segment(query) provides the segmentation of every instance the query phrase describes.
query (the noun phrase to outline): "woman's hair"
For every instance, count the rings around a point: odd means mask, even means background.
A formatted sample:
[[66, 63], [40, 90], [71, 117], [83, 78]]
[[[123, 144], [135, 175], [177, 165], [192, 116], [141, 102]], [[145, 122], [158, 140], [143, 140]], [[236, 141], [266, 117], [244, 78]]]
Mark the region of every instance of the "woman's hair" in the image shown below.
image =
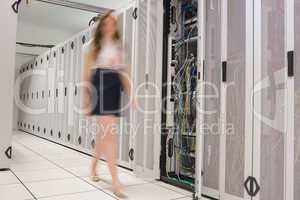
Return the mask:
[[[113, 11], [109, 11], [104, 15], [100, 17], [99, 18], [99, 22], [97, 26], [96, 27], [92, 44], [93, 48], [93, 56], [96, 61], [97, 56], [101, 50], [103, 41], [103, 39], [106, 33], [104, 32], [105, 22], [107, 18], [112, 17], [112, 15]], [[120, 40], [120, 35], [118, 30], [117, 29], [113, 36], [113, 40], [117, 42], [118, 41]]]

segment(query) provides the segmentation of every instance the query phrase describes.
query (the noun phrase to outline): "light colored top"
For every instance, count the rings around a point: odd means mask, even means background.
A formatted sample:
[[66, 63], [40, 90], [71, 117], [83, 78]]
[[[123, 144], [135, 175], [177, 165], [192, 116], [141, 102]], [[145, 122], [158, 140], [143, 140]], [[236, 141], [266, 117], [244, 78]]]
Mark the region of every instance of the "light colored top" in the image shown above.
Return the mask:
[[[127, 67], [127, 66], [124, 61], [124, 52], [120, 44], [116, 43], [109, 42], [105, 43], [104, 43], [98, 55], [94, 65], [91, 67], [92, 69], [101, 68], [117, 70], [121, 70]], [[91, 53], [93, 40], [91, 40], [83, 46], [83, 52], [84, 54]]]

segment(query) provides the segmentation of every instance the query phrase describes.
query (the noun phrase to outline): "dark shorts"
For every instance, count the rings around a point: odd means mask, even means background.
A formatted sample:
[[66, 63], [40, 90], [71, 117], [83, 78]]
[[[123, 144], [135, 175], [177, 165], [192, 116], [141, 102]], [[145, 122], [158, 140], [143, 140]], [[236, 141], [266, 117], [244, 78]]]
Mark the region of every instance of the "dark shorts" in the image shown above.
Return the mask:
[[120, 115], [120, 111], [121, 91], [122, 89], [120, 77], [119, 73], [115, 70], [98, 68], [96, 69], [91, 69], [93, 70], [93, 74], [91, 80], [92, 86], [93, 84], [92, 99], [92, 110], [91, 115], [97, 116], [106, 115], [113, 115], [119, 117]]

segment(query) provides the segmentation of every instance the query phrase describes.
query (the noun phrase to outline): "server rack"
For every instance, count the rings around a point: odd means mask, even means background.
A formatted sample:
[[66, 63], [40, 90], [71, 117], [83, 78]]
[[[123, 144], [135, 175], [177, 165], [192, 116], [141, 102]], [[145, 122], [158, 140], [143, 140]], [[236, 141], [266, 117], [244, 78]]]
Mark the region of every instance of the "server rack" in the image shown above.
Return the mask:
[[201, 175], [202, 173], [202, 151], [203, 135], [201, 135], [201, 110], [203, 105], [200, 97], [203, 92], [202, 82], [203, 78], [204, 40], [205, 33], [204, 20], [204, 1], [186, 1], [175, 0], [171, 1], [165, 1], [164, 7], [165, 7], [164, 43], [165, 47], [164, 52], [164, 70], [163, 78], [165, 82], [163, 89], [164, 94], [163, 97], [162, 128], [163, 136], [162, 134], [161, 174], [161, 179], [165, 181], [191, 190], [195, 192], [195, 198], [200, 198], [202, 187]]
[[[201, 85], [197, 91], [205, 96], [204, 100], [199, 96], [200, 108], [204, 113], [198, 111], [197, 116], [200, 126], [196, 126], [198, 132], [203, 135], [203, 141], [200, 137], [197, 150], [203, 152], [203, 159], [198, 157], [198, 175], [194, 177], [199, 183], [195, 191], [217, 199], [297, 199], [299, 195], [298, 179], [299, 169], [299, 94], [299, 87], [297, 74], [298, 60], [297, 53], [299, 44], [298, 35], [299, 27], [298, 12], [299, 2], [287, 0], [283, 1], [262, 0], [248, 1], [238, 1], [232, 0], [212, 1], [198, 1], [204, 8], [200, 18], [204, 20], [198, 24], [203, 30], [201, 35], [204, 39], [203, 49], [199, 44], [198, 51], [203, 53], [204, 63], [200, 76]], [[167, 147], [172, 145], [167, 137], [163, 137], [162, 144], [162, 175], [166, 178], [166, 156], [169, 152]], [[204, 128], [200, 125], [217, 124], [217, 128], [213, 131]], [[172, 45], [169, 38], [169, 58]], [[211, 94], [218, 94], [218, 98], [212, 98]], [[166, 9], [170, 8], [175, 1], [171, 1], [171, 5], [167, 5]], [[170, 125], [173, 120], [163, 120]], [[208, 83], [213, 83], [214, 88], [210, 88]], [[210, 112], [213, 107], [215, 112]], [[202, 66], [201, 61], [197, 65]], [[200, 168], [203, 172], [200, 176]]]

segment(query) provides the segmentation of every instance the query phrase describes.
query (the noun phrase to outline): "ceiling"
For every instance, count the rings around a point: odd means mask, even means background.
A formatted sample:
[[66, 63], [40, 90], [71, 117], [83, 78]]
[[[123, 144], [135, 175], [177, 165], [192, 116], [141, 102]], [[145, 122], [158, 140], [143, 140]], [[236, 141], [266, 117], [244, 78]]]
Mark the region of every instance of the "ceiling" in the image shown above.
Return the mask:
[[[86, 11], [60, 6], [33, 0], [31, 0], [29, 5], [26, 5], [25, 1], [23, 1], [19, 12], [18, 18], [19, 22], [23, 22], [28, 23], [35, 24], [43, 26], [52, 27], [56, 29], [65, 29], [76, 33], [88, 27], [89, 20], [98, 13], [94, 13]], [[71, 1], [95, 6], [104, 8], [113, 9], [117, 9], [126, 6], [132, 0], [71, 0]]]
[[44, 27], [42, 26], [50, 27], [54, 29], [65, 30], [70, 31], [75, 33], [80, 31], [88, 27], [88, 23], [91, 18], [97, 14], [85, 11], [64, 7], [36, 1], [32, 0], [28, 6], [23, 3], [20, 9], [18, 17], [19, 23], [28, 23], [33, 24]]
[[[25, 5], [27, 1], [23, 0], [19, 8], [18, 21], [18, 27], [17, 40], [21, 42], [37, 44], [57, 44], [78, 33], [87, 28], [89, 22], [97, 13], [90, 12], [72, 8], [55, 5], [35, 0], [29, 0], [29, 5]], [[90, 5], [103, 8], [112, 9], [117, 9], [128, 5], [131, 0], [67, 0], [73, 2]], [[38, 54], [48, 49], [38, 48], [30, 48], [17, 45], [17, 53]], [[20, 57], [22, 55], [16, 55]], [[23, 56], [20, 62], [23, 60]]]
[[74, 2], [89, 4], [90, 5], [104, 7], [104, 8], [117, 9], [125, 6], [129, 4], [128, 3], [132, 1], [133, 0], [70, 0]]

